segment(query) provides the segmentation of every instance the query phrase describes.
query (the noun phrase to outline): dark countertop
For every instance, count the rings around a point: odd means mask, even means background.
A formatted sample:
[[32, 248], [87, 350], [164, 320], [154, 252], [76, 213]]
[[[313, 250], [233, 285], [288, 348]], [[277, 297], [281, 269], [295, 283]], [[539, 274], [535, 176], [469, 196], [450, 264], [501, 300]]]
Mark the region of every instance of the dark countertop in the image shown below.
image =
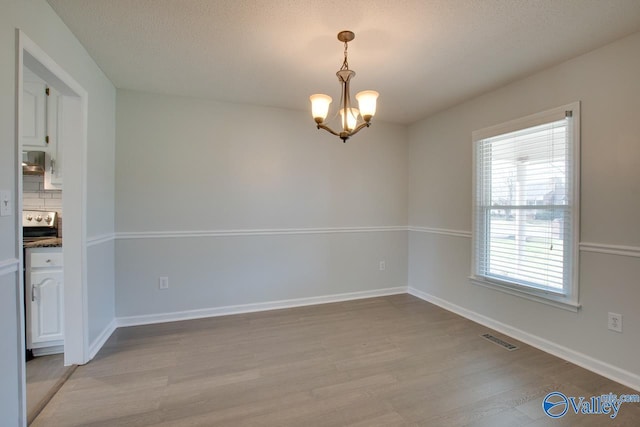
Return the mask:
[[46, 239], [38, 241], [26, 243], [24, 243], [24, 248], [31, 248], [54, 247], [62, 247], [62, 238], [49, 238], [51, 239]]

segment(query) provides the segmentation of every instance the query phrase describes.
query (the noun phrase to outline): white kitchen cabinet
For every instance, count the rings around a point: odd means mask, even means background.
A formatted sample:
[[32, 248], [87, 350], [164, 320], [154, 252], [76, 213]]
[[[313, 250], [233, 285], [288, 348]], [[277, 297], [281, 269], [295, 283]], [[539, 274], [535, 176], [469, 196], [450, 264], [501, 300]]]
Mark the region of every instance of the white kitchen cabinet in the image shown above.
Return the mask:
[[47, 86], [43, 81], [27, 80], [27, 75], [23, 83], [23, 87], [21, 127], [22, 134], [21, 138], [24, 151], [38, 150], [43, 151], [48, 149], [48, 145], [46, 136], [47, 116], [47, 97], [46, 92]]
[[64, 98], [58, 92], [51, 88], [47, 100], [47, 131], [49, 139], [49, 148], [45, 155], [44, 189], [62, 189], [63, 154], [62, 149], [64, 140], [63, 135], [63, 127], [61, 121], [63, 110], [63, 104]]
[[63, 135], [64, 129], [62, 125], [63, 110], [65, 99], [62, 95], [31, 71], [25, 67], [23, 79], [23, 92], [21, 122], [22, 130], [22, 151], [45, 151], [44, 180], [44, 189], [49, 190], [62, 190], [62, 185], [63, 143], [64, 139]]
[[26, 250], [25, 299], [26, 297], [27, 348], [32, 349], [35, 355], [51, 354], [63, 351], [64, 339], [64, 297], [62, 247], [55, 248], [34, 248]]

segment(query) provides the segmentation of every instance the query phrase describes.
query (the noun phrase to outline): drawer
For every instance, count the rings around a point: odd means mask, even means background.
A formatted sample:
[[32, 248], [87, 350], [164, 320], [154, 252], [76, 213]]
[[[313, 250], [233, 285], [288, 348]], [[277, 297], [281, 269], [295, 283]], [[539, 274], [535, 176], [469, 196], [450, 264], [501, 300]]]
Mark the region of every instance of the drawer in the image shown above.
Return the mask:
[[63, 256], [62, 252], [35, 252], [30, 254], [30, 268], [57, 267], [63, 267]]

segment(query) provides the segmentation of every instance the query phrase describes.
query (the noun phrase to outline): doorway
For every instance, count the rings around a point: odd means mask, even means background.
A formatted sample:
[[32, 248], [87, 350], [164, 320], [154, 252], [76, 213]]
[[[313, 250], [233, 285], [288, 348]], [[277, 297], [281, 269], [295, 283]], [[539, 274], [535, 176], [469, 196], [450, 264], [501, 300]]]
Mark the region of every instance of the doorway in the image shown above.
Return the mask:
[[[64, 137], [64, 142], [60, 154], [64, 160], [64, 195], [62, 199], [62, 210], [64, 217], [62, 224], [62, 234], [64, 241], [62, 248], [63, 269], [62, 278], [63, 283], [61, 309], [64, 322], [62, 329], [64, 334], [63, 365], [68, 366], [84, 364], [89, 361], [88, 340], [88, 322], [86, 268], [86, 155], [88, 94], [70, 75], [20, 30], [16, 30], [17, 42], [17, 68], [16, 72], [17, 90], [16, 115], [17, 161], [17, 204], [19, 217], [23, 211], [23, 183], [22, 166], [23, 140], [22, 136], [24, 75], [25, 69], [28, 69], [59, 94], [61, 105], [64, 111], [58, 123]], [[20, 393], [22, 418], [26, 424], [27, 395], [26, 390], [26, 376], [25, 305], [25, 285], [23, 276], [19, 274], [19, 323], [22, 328], [19, 332], [23, 342], [19, 350], [21, 385]], [[23, 223], [21, 219], [17, 237], [20, 268], [24, 271], [25, 257], [22, 249], [24, 245], [22, 233]]]

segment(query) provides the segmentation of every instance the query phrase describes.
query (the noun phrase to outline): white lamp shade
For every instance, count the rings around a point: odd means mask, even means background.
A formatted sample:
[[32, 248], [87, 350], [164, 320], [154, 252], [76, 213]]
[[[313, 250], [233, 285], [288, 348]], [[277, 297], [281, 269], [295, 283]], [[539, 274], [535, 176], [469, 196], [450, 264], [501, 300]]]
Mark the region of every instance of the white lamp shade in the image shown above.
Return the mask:
[[345, 108], [341, 109], [340, 108], [341, 122], [343, 130], [350, 131], [356, 127], [359, 113], [358, 109], [354, 108], [346, 109], [349, 111], [346, 117], [346, 129], [345, 126]]
[[315, 94], [310, 96], [310, 100], [312, 105], [312, 115], [316, 122], [321, 123], [326, 119], [332, 99], [330, 96], [323, 94]]
[[357, 101], [358, 100], [360, 112], [362, 116], [365, 120], [374, 116], [376, 112], [376, 103], [379, 93], [372, 90], [360, 91], [356, 96]]

